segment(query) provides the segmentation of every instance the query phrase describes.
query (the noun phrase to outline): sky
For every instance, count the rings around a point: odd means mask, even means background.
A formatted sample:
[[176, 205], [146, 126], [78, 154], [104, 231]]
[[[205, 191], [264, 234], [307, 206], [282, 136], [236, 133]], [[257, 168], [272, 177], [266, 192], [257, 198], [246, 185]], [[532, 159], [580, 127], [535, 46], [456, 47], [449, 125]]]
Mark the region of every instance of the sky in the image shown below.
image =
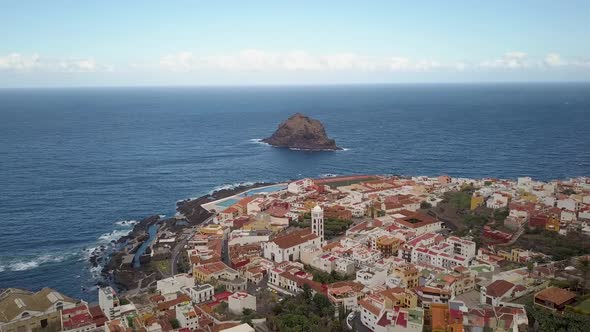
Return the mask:
[[252, 85], [475, 82], [499, 82], [590, 81], [590, 1], [585, 0], [403, 1], [330, 1], [224, 1], [130, 1], [60, 1], [0, 0], [0, 87], [43, 87], [179, 85]]

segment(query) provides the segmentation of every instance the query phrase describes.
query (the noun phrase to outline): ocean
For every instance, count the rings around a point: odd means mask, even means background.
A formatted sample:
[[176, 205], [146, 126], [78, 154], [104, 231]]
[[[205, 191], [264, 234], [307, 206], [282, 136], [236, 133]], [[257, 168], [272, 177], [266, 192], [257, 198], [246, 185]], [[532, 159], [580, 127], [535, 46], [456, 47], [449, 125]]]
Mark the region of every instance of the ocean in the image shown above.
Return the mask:
[[[71, 296], [91, 301], [97, 299], [94, 285], [98, 272], [88, 265], [88, 250], [117, 238], [131, 229], [120, 221], [140, 219], [153, 214], [174, 215], [176, 201], [205, 194], [217, 188], [231, 186], [240, 182], [277, 181], [330, 174], [374, 173], [385, 174], [515, 178], [525, 175], [544, 180], [590, 174], [590, 84], [575, 83], [540, 84], [477, 84], [262, 87], [200, 87], [40, 89], [5, 89], [0, 91], [0, 286], [36, 289], [49, 286]], [[280, 122], [295, 112], [301, 112], [324, 122], [329, 136], [346, 150], [334, 152], [310, 152], [273, 148], [256, 141], [272, 134]]]

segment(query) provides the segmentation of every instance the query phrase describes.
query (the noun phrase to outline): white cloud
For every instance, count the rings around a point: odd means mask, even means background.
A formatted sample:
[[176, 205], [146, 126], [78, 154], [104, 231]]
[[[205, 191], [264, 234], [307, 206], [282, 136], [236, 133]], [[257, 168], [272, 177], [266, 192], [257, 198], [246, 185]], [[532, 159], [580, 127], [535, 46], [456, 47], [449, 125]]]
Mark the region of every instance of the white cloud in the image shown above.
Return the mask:
[[85, 58], [81, 59], [69, 58], [58, 59], [42, 57], [37, 54], [29, 55], [25, 55], [17, 53], [12, 53], [5, 56], [0, 56], [0, 71], [27, 72], [39, 71], [48, 72], [92, 72], [101, 70], [106, 71], [113, 71], [113, 66], [99, 65], [93, 58]]
[[518, 51], [512, 51], [504, 54], [501, 58], [492, 60], [488, 60], [481, 63], [480, 66], [484, 68], [501, 69], [520, 69], [532, 67], [534, 64], [528, 57], [527, 53]]
[[38, 67], [40, 63], [39, 56], [36, 54], [29, 56], [25, 56], [18, 53], [14, 53], [4, 56], [0, 56], [0, 70], [30, 71], [36, 67]]
[[559, 54], [555, 53], [550, 53], [545, 56], [544, 63], [547, 66], [553, 67], [558, 66], [562, 66], [567, 64], [561, 57]]
[[427, 71], [446, 67], [437, 61], [428, 59], [418, 60], [412, 60], [402, 57], [379, 57], [363, 56], [352, 53], [340, 53], [325, 55], [315, 55], [304, 51], [298, 50], [287, 52], [271, 52], [262, 50], [248, 49], [232, 55], [198, 56], [190, 52], [182, 52], [161, 57], [160, 64], [164, 69], [175, 71], [186, 71], [208, 69], [235, 71], [374, 71], [378, 70], [385, 71]]

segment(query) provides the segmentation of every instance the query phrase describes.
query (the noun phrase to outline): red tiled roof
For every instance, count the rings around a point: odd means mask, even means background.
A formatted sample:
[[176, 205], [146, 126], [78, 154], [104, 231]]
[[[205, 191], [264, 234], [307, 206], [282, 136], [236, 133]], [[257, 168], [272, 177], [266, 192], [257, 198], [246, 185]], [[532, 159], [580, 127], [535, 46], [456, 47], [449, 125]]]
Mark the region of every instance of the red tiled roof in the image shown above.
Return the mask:
[[557, 305], [561, 305], [575, 298], [576, 294], [561, 288], [554, 287], [550, 287], [541, 291], [535, 295], [535, 298], [544, 301], [553, 303]]
[[500, 297], [504, 295], [511, 289], [515, 286], [514, 284], [505, 280], [496, 280], [486, 287], [486, 294], [495, 297]]
[[381, 310], [370, 302], [369, 300], [361, 300], [358, 302], [359, 306], [360, 306], [366, 309], [374, 315], [378, 317], [381, 311]]
[[280, 236], [271, 241], [278, 245], [278, 247], [284, 249], [293, 247], [299, 245], [317, 238], [317, 236], [311, 232], [311, 228], [306, 228], [301, 230], [295, 231], [285, 235]]

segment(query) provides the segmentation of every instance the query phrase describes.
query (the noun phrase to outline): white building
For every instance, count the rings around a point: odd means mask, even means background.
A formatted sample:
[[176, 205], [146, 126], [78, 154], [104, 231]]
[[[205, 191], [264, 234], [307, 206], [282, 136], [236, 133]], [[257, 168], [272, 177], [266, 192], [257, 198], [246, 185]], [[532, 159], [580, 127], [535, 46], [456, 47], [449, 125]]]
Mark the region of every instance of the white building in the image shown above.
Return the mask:
[[564, 209], [571, 211], [578, 211], [580, 206], [579, 207], [580, 204], [574, 200], [570, 198], [566, 199], [557, 200], [556, 204], [557, 208]]
[[387, 271], [383, 269], [366, 267], [356, 272], [356, 277], [355, 281], [360, 283], [369, 288], [380, 286], [385, 284], [385, 280], [387, 276]]
[[306, 188], [311, 187], [309, 186], [313, 185], [313, 181], [308, 178], [303, 179], [299, 180], [289, 183], [287, 188], [288, 192], [295, 194], [300, 194], [305, 192]]
[[189, 303], [184, 303], [176, 306], [175, 311], [176, 309], [176, 319], [178, 320], [180, 327], [185, 328], [192, 330], [196, 330], [199, 326], [199, 316], [195, 310], [195, 308]]
[[316, 235], [320, 238], [321, 243], [325, 242], [324, 241], [324, 213], [322, 208], [318, 205], [317, 205], [312, 209], [311, 213], [312, 233]]
[[255, 214], [264, 210], [265, 206], [265, 199], [261, 197], [258, 197], [253, 200], [249, 202], [248, 202], [246, 207], [247, 209], [246, 213], [249, 215], [255, 215]]
[[244, 309], [250, 309], [256, 312], [256, 297], [244, 292], [237, 292], [233, 294], [228, 298], [228, 307], [229, 311], [237, 315], [241, 315]]
[[476, 246], [475, 242], [468, 240], [455, 236], [450, 236], [444, 241], [449, 244], [453, 247], [453, 253], [459, 255], [463, 256], [469, 261], [475, 258], [476, 254]]
[[495, 306], [499, 306], [501, 302], [509, 300], [512, 296], [513, 291], [515, 288], [515, 284], [512, 283], [505, 280], [500, 279], [493, 282], [486, 286], [482, 286], [480, 289], [480, 302], [483, 304], [487, 304]]
[[99, 297], [99, 305], [101, 309], [105, 315], [110, 321], [120, 316], [121, 313], [120, 308], [120, 302], [117, 296], [115, 291], [110, 287], [104, 287], [98, 289]]
[[193, 302], [193, 303], [197, 304], [210, 301], [213, 299], [214, 291], [214, 287], [209, 284], [204, 284], [200, 285], [197, 285], [193, 287], [186, 289], [188, 290], [188, 294]]
[[230, 246], [238, 244], [243, 245], [254, 243], [265, 242], [269, 241], [269, 235], [260, 234], [256, 232], [238, 229], [233, 231], [230, 233], [228, 245]]
[[222, 332], [255, 332], [255, 329], [248, 324], [246, 323], [243, 324], [222, 330], [219, 331]]
[[500, 193], [495, 193], [490, 196], [486, 202], [486, 207], [494, 209], [498, 209], [503, 208], [508, 206], [509, 201], [509, 197]]
[[310, 231], [312, 229], [306, 228], [283, 235], [279, 236], [272, 240], [263, 244], [263, 257], [277, 263], [288, 261], [295, 261], [300, 259], [301, 249], [308, 247], [313, 247], [320, 248], [322, 243], [319, 237]]
[[180, 291], [185, 288], [190, 288], [194, 286], [194, 278], [187, 274], [177, 274], [177, 275], [164, 279], [157, 281], [157, 290], [165, 297], [167, 301], [175, 299], [177, 296], [176, 294]]

